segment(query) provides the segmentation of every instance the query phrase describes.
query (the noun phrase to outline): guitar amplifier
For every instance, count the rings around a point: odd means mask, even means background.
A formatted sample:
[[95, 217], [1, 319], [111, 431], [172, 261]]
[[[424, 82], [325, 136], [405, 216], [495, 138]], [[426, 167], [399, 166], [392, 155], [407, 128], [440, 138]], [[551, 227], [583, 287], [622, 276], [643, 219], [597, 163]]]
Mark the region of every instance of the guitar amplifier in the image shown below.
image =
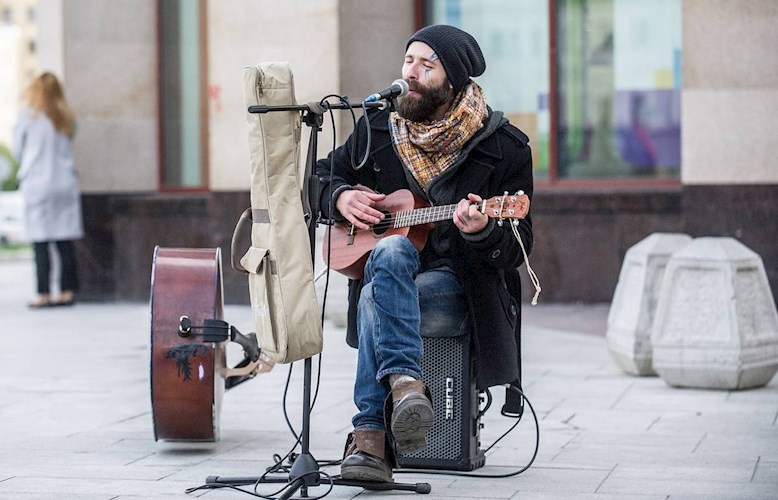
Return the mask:
[[428, 447], [423, 450], [408, 454], [399, 454], [397, 458], [401, 467], [469, 471], [476, 469], [484, 465], [486, 457], [480, 447], [480, 425], [478, 393], [474, 379], [469, 334], [454, 337], [436, 338], [423, 338], [424, 352], [421, 362], [423, 377], [432, 394], [435, 419], [433, 427], [427, 434]]

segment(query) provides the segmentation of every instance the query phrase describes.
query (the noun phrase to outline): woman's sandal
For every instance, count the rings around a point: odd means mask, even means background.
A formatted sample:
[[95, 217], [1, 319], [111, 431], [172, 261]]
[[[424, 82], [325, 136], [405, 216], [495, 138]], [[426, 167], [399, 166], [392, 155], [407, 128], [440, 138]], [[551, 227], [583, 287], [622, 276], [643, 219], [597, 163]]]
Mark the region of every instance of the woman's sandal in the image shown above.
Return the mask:
[[73, 298], [69, 298], [71, 299], [61, 300], [51, 301], [46, 304], [50, 307], [72, 306], [75, 302]]

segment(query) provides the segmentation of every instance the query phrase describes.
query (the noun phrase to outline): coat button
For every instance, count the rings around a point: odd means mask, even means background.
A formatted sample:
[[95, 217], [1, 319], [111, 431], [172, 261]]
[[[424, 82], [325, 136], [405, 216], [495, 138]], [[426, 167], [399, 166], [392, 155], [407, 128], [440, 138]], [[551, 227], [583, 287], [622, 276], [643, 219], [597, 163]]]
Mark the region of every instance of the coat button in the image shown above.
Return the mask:
[[497, 249], [493, 251], [490, 257], [493, 259], [496, 259], [500, 254], [501, 253], [499, 249]]
[[517, 314], [517, 309], [515, 304], [512, 304], [511, 307], [511, 312], [512, 316], [516, 316]]

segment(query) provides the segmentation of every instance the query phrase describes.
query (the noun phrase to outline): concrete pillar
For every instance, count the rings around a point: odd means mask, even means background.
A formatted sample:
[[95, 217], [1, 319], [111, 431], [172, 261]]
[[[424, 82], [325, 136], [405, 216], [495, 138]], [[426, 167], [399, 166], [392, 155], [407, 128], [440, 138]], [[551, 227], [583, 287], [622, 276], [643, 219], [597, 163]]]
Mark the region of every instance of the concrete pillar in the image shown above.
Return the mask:
[[766, 385], [778, 370], [778, 316], [761, 257], [733, 238], [723, 237], [707, 237], [697, 239], [674, 254], [668, 262], [661, 288], [652, 335], [654, 369], [667, 384], [675, 386], [721, 389], [742, 389]]
[[634, 375], [655, 375], [652, 366], [651, 330], [653, 325], [659, 290], [667, 263], [672, 253], [691, 242], [692, 238], [686, 234], [670, 233], [653, 233], [628, 249], [625, 255], [609, 313], [606, 337], [608, 349], [616, 365], [625, 372]]
[[110, 2], [96, 2], [92, 0], [40, 0], [37, 11], [39, 26], [39, 63], [41, 70], [53, 71], [61, 79], [66, 97], [74, 112], [77, 125], [73, 149], [82, 192], [86, 194], [117, 192], [146, 192], [158, 189], [159, 166], [158, 123], [158, 90], [157, 3], [138, 0], [118, 0]]
[[63, 0], [39, 0], [36, 11], [38, 27], [38, 40], [37, 44], [38, 58], [38, 65], [41, 71], [51, 71], [62, 79], [65, 72], [64, 33]]

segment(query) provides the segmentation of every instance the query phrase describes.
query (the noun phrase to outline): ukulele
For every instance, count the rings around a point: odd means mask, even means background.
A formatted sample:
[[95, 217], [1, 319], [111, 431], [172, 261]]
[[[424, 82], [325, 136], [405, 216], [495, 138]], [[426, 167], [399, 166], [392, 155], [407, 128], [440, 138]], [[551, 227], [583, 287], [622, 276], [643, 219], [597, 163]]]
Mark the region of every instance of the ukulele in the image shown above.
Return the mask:
[[[371, 251], [382, 238], [393, 235], [405, 235], [420, 252], [423, 247], [434, 222], [453, 219], [457, 204], [434, 206], [428, 206], [420, 199], [407, 190], [399, 190], [388, 195], [373, 207], [385, 214], [384, 219], [367, 230], [360, 230], [350, 223], [338, 224], [328, 227], [324, 236], [323, 251], [324, 262], [332, 269], [337, 271], [352, 279], [358, 279], [363, 276], [364, 266]], [[514, 195], [505, 194], [487, 199], [477, 204], [481, 212], [491, 218], [504, 219], [523, 219], [528, 214], [530, 202], [528, 196], [521, 191]]]

